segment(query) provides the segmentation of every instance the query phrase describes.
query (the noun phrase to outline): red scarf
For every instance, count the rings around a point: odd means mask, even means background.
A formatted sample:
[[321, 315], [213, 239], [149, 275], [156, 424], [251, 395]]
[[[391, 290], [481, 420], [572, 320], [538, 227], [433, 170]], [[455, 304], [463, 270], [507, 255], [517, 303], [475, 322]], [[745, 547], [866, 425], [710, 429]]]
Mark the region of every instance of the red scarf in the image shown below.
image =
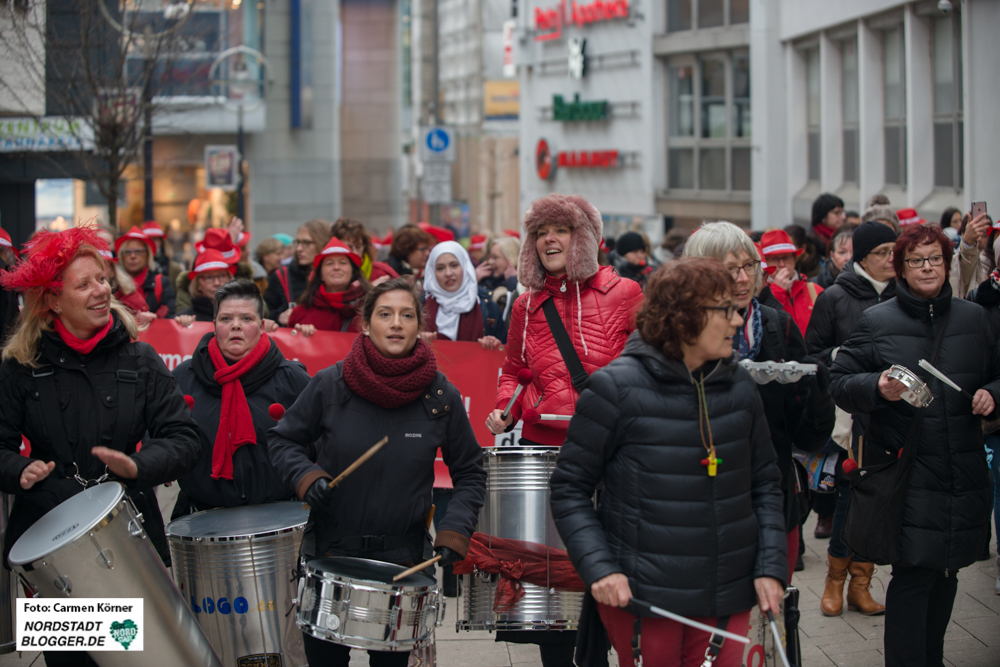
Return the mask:
[[254, 349], [236, 363], [229, 365], [221, 353], [215, 336], [208, 343], [209, 356], [216, 369], [214, 380], [221, 385], [222, 391], [218, 430], [215, 439], [212, 462], [212, 478], [233, 480], [232, 460], [237, 448], [245, 444], [257, 444], [253, 421], [240, 378], [257, 365], [270, 350], [271, 341], [267, 334], [262, 334], [260, 340]]
[[824, 223], [819, 223], [812, 226], [815, 232], [823, 239], [826, 244], [830, 244], [829, 243], [836, 231], [834, 228], [830, 227]]
[[419, 339], [410, 356], [396, 359], [384, 357], [367, 336], [358, 335], [343, 362], [342, 371], [345, 382], [352, 391], [368, 401], [387, 409], [397, 408], [416, 400], [434, 379], [437, 371], [436, 357], [428, 344]]
[[343, 312], [345, 309], [350, 311], [349, 315], [353, 315], [356, 309], [354, 304], [363, 294], [363, 290], [358, 284], [354, 283], [347, 290], [333, 293], [327, 292], [324, 285], [321, 283], [317, 292], [316, 300], [326, 304], [335, 311]]
[[133, 277], [136, 288], [136, 293], [145, 301], [144, 285], [146, 281], [148, 272], [148, 266], [143, 269], [141, 273]]
[[89, 354], [96, 346], [108, 333], [112, 329], [113, 319], [109, 313], [108, 321], [106, 325], [90, 338], [85, 340], [78, 338], [69, 331], [63, 324], [59, 318], [54, 318], [53, 325], [56, 332], [67, 346], [80, 354]]

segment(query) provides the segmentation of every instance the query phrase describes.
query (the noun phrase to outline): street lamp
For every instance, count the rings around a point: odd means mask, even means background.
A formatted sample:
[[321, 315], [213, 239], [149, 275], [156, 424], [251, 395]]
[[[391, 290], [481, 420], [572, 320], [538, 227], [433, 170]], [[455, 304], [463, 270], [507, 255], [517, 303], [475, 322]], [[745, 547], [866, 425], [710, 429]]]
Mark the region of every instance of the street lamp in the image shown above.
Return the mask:
[[[223, 105], [228, 106], [235, 102], [238, 120], [237, 139], [237, 150], [239, 154], [239, 182], [237, 190], [237, 217], [245, 220], [244, 132], [243, 123], [245, 111], [254, 109], [262, 104], [266, 85], [270, 79], [270, 63], [260, 51], [244, 45], [240, 45], [226, 50], [219, 54], [213, 62], [209, 71], [209, 79], [212, 85], [220, 88], [219, 95], [224, 97]], [[225, 78], [217, 78], [214, 73], [225, 62], [231, 59], [232, 63]], [[257, 77], [251, 70], [250, 58], [256, 62]]]

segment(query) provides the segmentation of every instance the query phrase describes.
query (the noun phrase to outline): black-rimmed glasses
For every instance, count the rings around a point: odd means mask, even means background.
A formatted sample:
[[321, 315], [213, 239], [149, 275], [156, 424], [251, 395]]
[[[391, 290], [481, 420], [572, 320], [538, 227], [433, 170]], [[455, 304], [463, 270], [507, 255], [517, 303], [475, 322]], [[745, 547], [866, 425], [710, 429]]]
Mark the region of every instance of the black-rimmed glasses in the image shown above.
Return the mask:
[[937, 255], [925, 258], [919, 257], [908, 258], [904, 260], [910, 268], [917, 269], [922, 268], [925, 262], [929, 264], [930, 266], [935, 267], [943, 265], [944, 261], [943, 255]]
[[726, 319], [731, 319], [736, 311], [738, 307], [734, 304], [730, 304], [726, 306], [701, 306], [702, 309], [711, 310], [716, 310], [725, 313]]
[[738, 279], [741, 270], [745, 272], [748, 277], [759, 274], [761, 269], [761, 261], [754, 261], [737, 267], [727, 268], [734, 280]]

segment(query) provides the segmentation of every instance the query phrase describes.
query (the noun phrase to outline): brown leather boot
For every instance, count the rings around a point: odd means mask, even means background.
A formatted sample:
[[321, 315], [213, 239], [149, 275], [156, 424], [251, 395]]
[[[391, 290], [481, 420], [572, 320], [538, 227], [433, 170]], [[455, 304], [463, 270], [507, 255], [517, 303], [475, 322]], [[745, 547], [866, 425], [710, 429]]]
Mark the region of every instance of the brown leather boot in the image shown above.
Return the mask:
[[867, 616], [881, 615], [885, 613], [884, 605], [877, 603], [870, 595], [871, 580], [874, 570], [874, 565], [869, 563], [850, 561], [848, 568], [851, 576], [847, 596], [848, 610], [857, 611]]
[[826, 616], [840, 616], [843, 611], [843, 591], [849, 565], [851, 560], [850, 556], [843, 558], [838, 558], [828, 555], [828, 570], [824, 593], [821, 600], [821, 611]]

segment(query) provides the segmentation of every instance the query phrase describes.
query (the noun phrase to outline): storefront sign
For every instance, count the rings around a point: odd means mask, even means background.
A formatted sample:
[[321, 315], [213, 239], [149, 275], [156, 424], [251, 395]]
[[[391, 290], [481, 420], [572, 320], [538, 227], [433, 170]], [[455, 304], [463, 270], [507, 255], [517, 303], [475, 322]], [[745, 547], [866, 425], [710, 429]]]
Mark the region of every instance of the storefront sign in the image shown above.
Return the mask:
[[234, 191], [238, 188], [240, 155], [235, 145], [207, 145], [205, 151], [206, 188], [219, 188], [225, 191]]
[[561, 95], [553, 95], [553, 120], [566, 122], [589, 121], [603, 121], [608, 119], [609, 101], [581, 102], [579, 94], [575, 94], [572, 102], [566, 103]]
[[585, 51], [586, 47], [586, 38], [573, 38], [568, 41], [569, 52], [568, 59], [568, 70], [571, 77], [578, 80], [583, 78], [586, 74], [587, 58]]
[[94, 145], [92, 127], [79, 118], [49, 117], [38, 119], [21, 117], [0, 119], [0, 152], [27, 152], [92, 150]]
[[503, 59], [503, 77], [510, 78], [516, 77], [516, 67], [513, 57], [513, 48], [514, 34], [516, 27], [516, 19], [509, 19], [503, 22], [502, 31]]
[[486, 120], [517, 120], [519, 116], [519, 103], [520, 99], [519, 80], [487, 80], [484, 85], [484, 111]]
[[573, 169], [578, 168], [612, 169], [620, 166], [618, 150], [599, 150], [565, 151], [555, 152], [544, 138], [539, 140], [536, 149], [536, 169], [539, 176], [542, 180], [547, 180], [553, 177], [557, 167]]
[[618, 19], [624, 19], [629, 16], [630, 8], [629, 0], [595, 0], [589, 4], [579, 3], [575, 1], [560, 0], [558, 6], [549, 9], [535, 8], [535, 41], [544, 41], [560, 39], [564, 25], [575, 25], [581, 28], [589, 24]]

